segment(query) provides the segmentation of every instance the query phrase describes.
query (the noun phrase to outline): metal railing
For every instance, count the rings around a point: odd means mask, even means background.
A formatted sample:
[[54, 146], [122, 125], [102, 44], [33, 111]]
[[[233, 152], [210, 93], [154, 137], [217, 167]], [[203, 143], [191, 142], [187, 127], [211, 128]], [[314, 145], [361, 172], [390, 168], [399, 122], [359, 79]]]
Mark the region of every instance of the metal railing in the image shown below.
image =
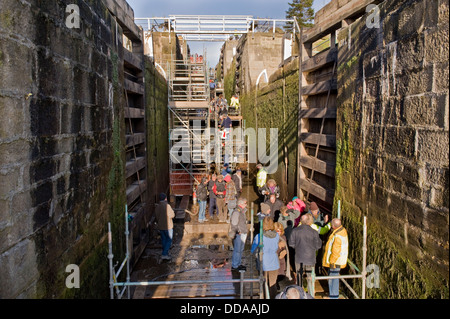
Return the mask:
[[[329, 280], [336, 279], [341, 280], [344, 284], [351, 292], [357, 299], [365, 299], [366, 295], [366, 279], [367, 273], [366, 269], [367, 255], [367, 218], [365, 215], [363, 218], [363, 233], [362, 256], [362, 270], [360, 273], [358, 268], [350, 261], [348, 261], [349, 266], [360, 274], [349, 275], [327, 276], [312, 276], [313, 284], [313, 288], [315, 280]], [[362, 286], [361, 297], [357, 294], [353, 288], [349, 285], [346, 279], [362, 279]], [[337, 218], [341, 219], [340, 218], [340, 201], [338, 201], [338, 214]]]
[[[143, 28], [144, 32], [160, 31], [173, 32], [190, 40], [205, 41], [204, 39], [220, 41], [225, 41], [226, 37], [220, 38], [220, 34], [226, 36], [244, 34], [251, 32], [266, 32], [271, 29], [275, 34], [277, 26], [283, 28], [289, 23], [294, 23], [294, 19], [281, 19], [253, 18], [252, 16], [238, 15], [169, 15], [169, 17], [135, 18], [135, 23]], [[210, 35], [216, 35], [214, 38]], [[196, 34], [196, 37], [191, 36]]]
[[[130, 287], [135, 286], [160, 286], [164, 285], [168, 286], [179, 285], [193, 285], [197, 284], [202, 286], [211, 284], [222, 283], [239, 283], [239, 295], [242, 300], [244, 297], [244, 284], [248, 284], [259, 283], [261, 292], [264, 283], [264, 279], [260, 274], [259, 278], [244, 278], [245, 272], [244, 270], [240, 270], [240, 279], [198, 280], [188, 280], [166, 281], [138, 281], [132, 282], [130, 281], [129, 250], [129, 238], [128, 215], [127, 205], [125, 205], [125, 227], [126, 249], [126, 254], [117, 273], [113, 264], [113, 257], [111, 223], [108, 221], [108, 255], [110, 279], [109, 278], [110, 299], [121, 299], [126, 291], [128, 299], [131, 299], [131, 294]], [[126, 281], [120, 283], [118, 280], [120, 273], [126, 264]], [[251, 296], [253, 296], [253, 287], [251, 286]], [[118, 289], [122, 286], [122, 290]]]

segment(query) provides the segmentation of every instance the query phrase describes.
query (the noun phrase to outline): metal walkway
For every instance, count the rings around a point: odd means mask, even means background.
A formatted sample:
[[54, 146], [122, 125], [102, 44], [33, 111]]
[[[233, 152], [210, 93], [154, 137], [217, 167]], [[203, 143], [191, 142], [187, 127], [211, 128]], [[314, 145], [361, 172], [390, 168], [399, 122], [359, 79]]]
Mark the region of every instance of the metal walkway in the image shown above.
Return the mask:
[[182, 36], [186, 41], [225, 41], [231, 36], [245, 34], [251, 32], [271, 32], [275, 33], [277, 28], [282, 28], [288, 24], [293, 24], [295, 20], [287, 19], [270, 19], [256, 18], [246, 15], [169, 15], [169, 17], [135, 18], [135, 23], [143, 28], [144, 32], [150, 32], [157, 31], [161, 32], [165, 31], [172, 32], [178, 36]]

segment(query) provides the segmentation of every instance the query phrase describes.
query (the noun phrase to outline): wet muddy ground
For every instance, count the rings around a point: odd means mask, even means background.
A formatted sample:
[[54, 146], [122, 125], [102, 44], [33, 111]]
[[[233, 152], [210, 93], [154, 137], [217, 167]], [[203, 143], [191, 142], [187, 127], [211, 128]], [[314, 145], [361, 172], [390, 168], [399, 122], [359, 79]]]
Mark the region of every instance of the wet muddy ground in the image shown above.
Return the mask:
[[[198, 223], [196, 215], [192, 216], [187, 213], [184, 219], [174, 219], [174, 236], [172, 246], [169, 252], [172, 260], [160, 260], [162, 250], [158, 231], [153, 231], [150, 241], [140, 259], [135, 266], [131, 275], [131, 281], [175, 281], [198, 280], [204, 282], [203, 284], [145, 286], [132, 287], [131, 296], [136, 299], [159, 298], [239, 298], [240, 288], [239, 283], [213, 282], [240, 278], [240, 272], [231, 270], [232, 243], [227, 234], [229, 224], [210, 219], [202, 224]], [[247, 279], [259, 278], [256, 262], [256, 255], [250, 254], [251, 242], [251, 236], [249, 231], [241, 263], [247, 267], [243, 277]], [[245, 283], [244, 288], [244, 298], [260, 298], [260, 283]], [[244, 186], [243, 193], [249, 200], [249, 219], [251, 218], [250, 209], [250, 202], [254, 202], [254, 215], [258, 210], [258, 197], [250, 186]], [[286, 286], [295, 283], [294, 279], [290, 280], [282, 275], [279, 282], [279, 292]], [[316, 281], [316, 297], [320, 297], [323, 293], [322, 287]], [[254, 228], [256, 233], [259, 225]], [[191, 232], [194, 228], [198, 232]], [[189, 207], [192, 211], [192, 202]]]

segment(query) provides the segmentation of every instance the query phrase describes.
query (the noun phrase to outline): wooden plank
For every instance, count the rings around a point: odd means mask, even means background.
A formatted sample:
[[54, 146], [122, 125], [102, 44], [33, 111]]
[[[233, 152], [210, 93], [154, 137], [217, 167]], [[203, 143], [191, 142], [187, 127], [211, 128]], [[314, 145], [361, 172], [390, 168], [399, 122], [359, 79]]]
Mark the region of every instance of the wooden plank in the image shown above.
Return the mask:
[[124, 62], [133, 68], [137, 69], [138, 70], [143, 70], [143, 61], [141, 55], [131, 52], [125, 48], [123, 49], [124, 55]]
[[315, 171], [328, 176], [331, 177], [335, 177], [335, 169], [336, 165], [333, 163], [320, 160], [311, 156], [302, 156], [300, 159], [300, 164], [305, 167], [309, 169], [314, 169]]
[[111, 13], [113, 15], [116, 17], [118, 22], [123, 29], [123, 32], [130, 40], [142, 42], [142, 32], [140, 28], [134, 23], [134, 15], [133, 11], [124, 0], [103, 0], [103, 2]]
[[322, 81], [315, 83], [310, 85], [302, 86], [302, 95], [314, 95], [328, 92], [331, 85], [331, 90], [337, 90], [337, 81], [334, 77], [332, 80]]
[[329, 49], [314, 56], [302, 62], [302, 72], [311, 72], [327, 65], [335, 62], [337, 58], [337, 49], [335, 48], [333, 49]]
[[131, 81], [127, 79], [124, 79], [124, 86], [127, 91], [131, 93], [134, 93], [143, 95], [145, 91], [144, 90], [144, 86], [141, 84]]
[[127, 147], [129, 147], [137, 145], [145, 142], [145, 133], [135, 133], [131, 135], [126, 135], [126, 143]]
[[145, 180], [141, 180], [139, 184], [138, 181], [128, 186], [126, 190], [127, 202], [127, 203], [131, 203], [145, 191], [147, 187], [147, 184]]
[[332, 203], [333, 198], [334, 194], [334, 190], [328, 190], [321, 186], [315, 183], [312, 183], [308, 180], [304, 178], [303, 177], [300, 181], [300, 185], [301, 189], [309, 193], [326, 202], [331, 203]]
[[299, 114], [300, 118], [330, 118], [335, 119], [337, 114], [337, 109], [335, 108], [322, 108], [318, 107], [320, 108], [304, 108], [300, 109]]
[[144, 118], [145, 116], [145, 110], [143, 109], [131, 107], [124, 107], [124, 110], [125, 118]]
[[145, 157], [137, 157], [136, 162], [134, 159], [126, 163], [126, 179], [140, 170], [145, 167]]
[[305, 143], [318, 144], [322, 146], [331, 147], [336, 147], [336, 137], [335, 135], [331, 135], [314, 133], [302, 133], [300, 137], [301, 142]]
[[323, 22], [316, 24], [311, 28], [304, 32], [303, 42], [313, 42], [317, 40], [330, 33], [331, 31], [339, 29], [341, 26], [341, 21], [342, 21], [350, 17], [354, 17], [356, 15], [362, 15], [365, 13], [366, 7], [370, 4], [379, 2], [379, 0], [352, 0], [347, 3], [334, 11], [330, 11], [329, 14], [324, 12], [328, 9], [327, 6], [317, 12], [316, 15], [322, 13], [320, 14], [326, 15], [326, 19], [323, 20]]

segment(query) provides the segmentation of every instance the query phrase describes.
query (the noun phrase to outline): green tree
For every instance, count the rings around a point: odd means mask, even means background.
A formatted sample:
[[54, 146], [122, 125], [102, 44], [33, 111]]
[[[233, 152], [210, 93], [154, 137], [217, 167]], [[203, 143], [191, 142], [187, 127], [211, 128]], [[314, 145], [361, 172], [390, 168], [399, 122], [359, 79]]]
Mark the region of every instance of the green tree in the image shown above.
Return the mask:
[[[309, 27], [313, 26], [314, 13], [314, 9], [312, 8], [313, 0], [294, 0], [288, 3], [290, 8], [286, 12], [286, 19], [292, 19], [296, 16], [297, 21], [300, 26]], [[293, 27], [293, 23], [288, 23], [285, 27], [286, 31], [291, 32]]]

